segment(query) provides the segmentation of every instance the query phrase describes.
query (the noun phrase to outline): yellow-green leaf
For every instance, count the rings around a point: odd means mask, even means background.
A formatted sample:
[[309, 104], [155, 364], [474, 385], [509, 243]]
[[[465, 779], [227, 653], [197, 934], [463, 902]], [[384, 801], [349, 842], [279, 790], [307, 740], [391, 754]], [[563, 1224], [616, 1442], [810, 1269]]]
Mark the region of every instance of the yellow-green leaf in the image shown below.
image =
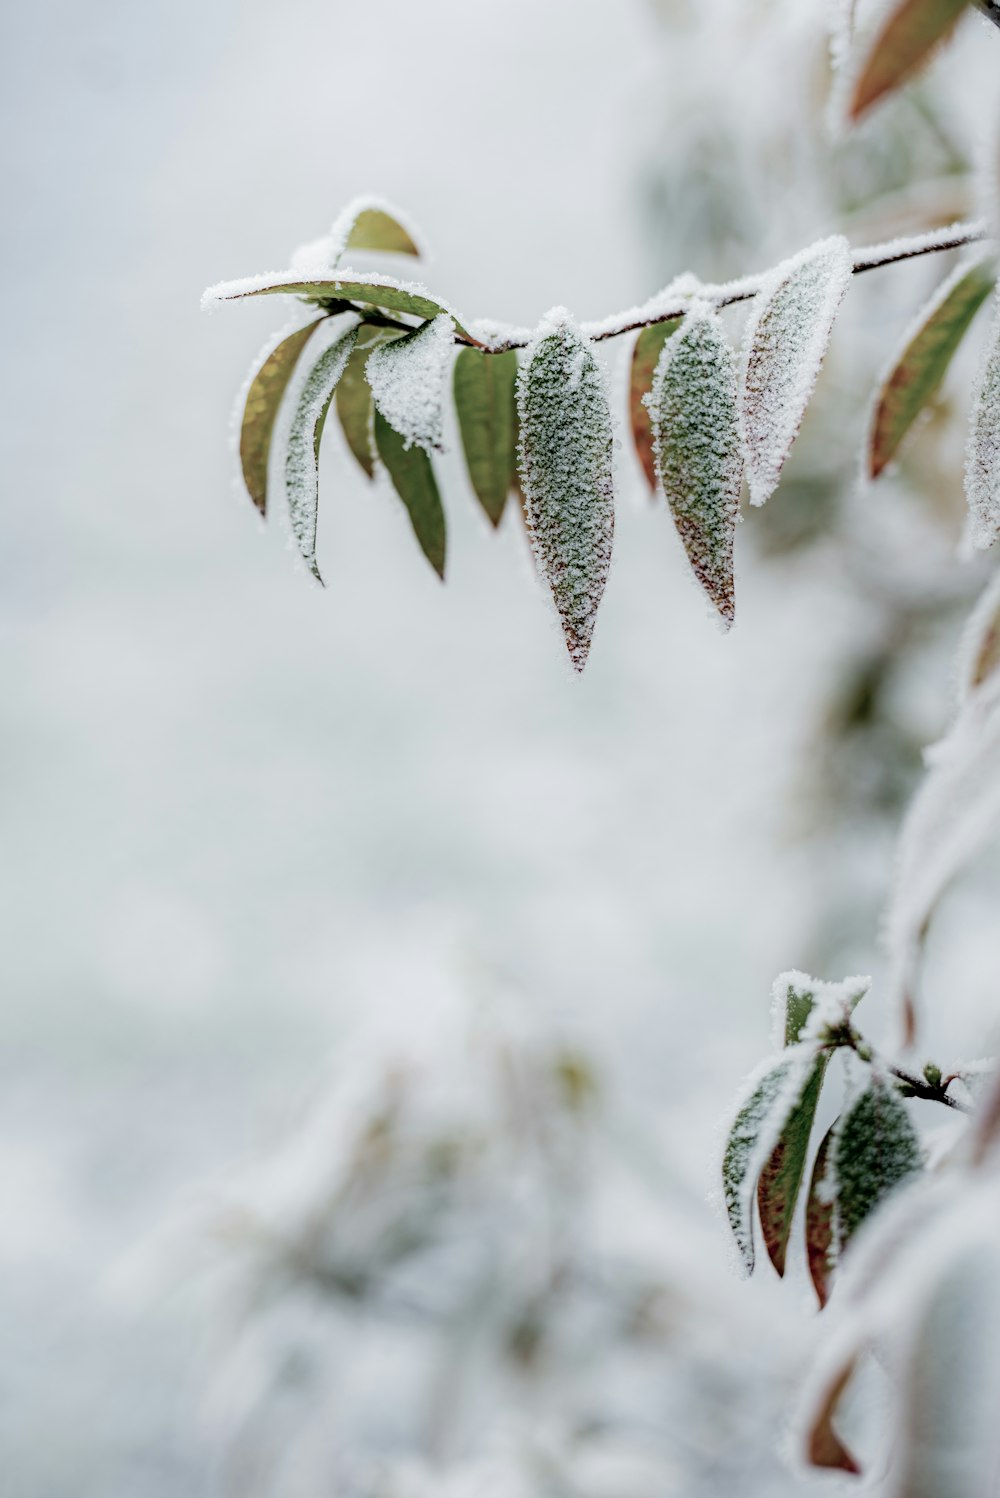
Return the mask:
[[376, 408], [374, 412], [374, 432], [377, 451], [389, 474], [397, 493], [405, 505], [415, 534], [423, 552], [440, 578], [444, 577], [446, 553], [446, 526], [444, 513], [429, 457], [424, 449], [415, 445], [406, 448], [404, 440], [389, 424]]
[[420, 251], [410, 234], [397, 219], [383, 208], [373, 206], [360, 209], [344, 244], [344, 249], [359, 249], [380, 252], [392, 252], [420, 256]]
[[318, 319], [289, 335], [269, 353], [252, 379], [246, 398], [241, 426], [239, 448], [242, 473], [249, 497], [263, 516], [267, 511], [268, 462], [277, 412], [298, 358], [310, 337], [324, 319]]
[[936, 47], [947, 38], [965, 9], [967, 0], [896, 0], [877, 31], [855, 74], [848, 107], [849, 119], [856, 120], [886, 95], [910, 79], [926, 64]]
[[467, 347], [459, 353], [455, 363], [453, 381], [454, 396], [464, 452], [471, 484], [483, 509], [494, 526], [499, 524], [508, 494], [516, 481], [516, 446], [517, 420], [515, 385], [518, 367], [517, 353], [513, 350], [497, 355], [489, 355]]
[[335, 405], [339, 421], [350, 450], [369, 479], [373, 477], [375, 461], [372, 416], [373, 407], [372, 392], [365, 373], [366, 360], [375, 344], [388, 336], [397, 336], [383, 330], [362, 326], [358, 331], [357, 340], [335, 392]]
[[953, 357], [980, 306], [988, 297], [997, 279], [993, 255], [959, 267], [940, 286], [907, 335], [903, 349], [894, 360], [889, 374], [884, 378], [876, 398], [868, 444], [868, 470], [871, 477], [877, 477], [896, 454], [906, 434], [937, 391]]

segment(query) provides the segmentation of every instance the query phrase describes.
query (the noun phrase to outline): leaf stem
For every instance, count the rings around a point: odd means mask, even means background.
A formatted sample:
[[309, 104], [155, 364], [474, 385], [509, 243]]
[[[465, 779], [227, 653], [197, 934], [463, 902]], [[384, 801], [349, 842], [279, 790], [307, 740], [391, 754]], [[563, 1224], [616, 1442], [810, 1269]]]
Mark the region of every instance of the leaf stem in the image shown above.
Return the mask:
[[967, 1115], [972, 1111], [966, 1104], [953, 1097], [947, 1092], [947, 1088], [953, 1078], [942, 1079], [939, 1068], [928, 1068], [936, 1074], [936, 1082], [926, 1075], [920, 1076], [876, 1056], [874, 1049], [853, 1026], [845, 1026], [843, 1030], [837, 1030], [834, 1043], [845, 1045], [854, 1051], [863, 1060], [869, 1063], [877, 1059], [886, 1071], [903, 1085], [903, 1094], [938, 1103]]

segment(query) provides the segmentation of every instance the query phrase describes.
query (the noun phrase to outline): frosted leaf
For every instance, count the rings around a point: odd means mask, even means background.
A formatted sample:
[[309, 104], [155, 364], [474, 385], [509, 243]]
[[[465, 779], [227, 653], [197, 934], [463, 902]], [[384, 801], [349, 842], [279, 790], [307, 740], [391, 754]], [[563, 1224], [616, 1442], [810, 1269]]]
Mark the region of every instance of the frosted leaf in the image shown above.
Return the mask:
[[597, 612], [609, 572], [614, 528], [612, 449], [612, 423], [603, 375], [589, 346], [564, 308], [556, 308], [542, 321], [518, 371], [517, 399], [520, 428], [518, 462], [530, 540], [539, 570], [551, 590], [573, 666], [581, 672], [587, 661]]
[[432, 296], [421, 283], [373, 272], [363, 272], [346, 269], [335, 271], [315, 269], [303, 274], [291, 269], [220, 282], [206, 289], [201, 298], [202, 309], [208, 309], [219, 303], [266, 295], [293, 295], [344, 311], [350, 303], [374, 307], [415, 317], [423, 321], [431, 320], [444, 311], [454, 316], [457, 332], [465, 331], [456, 313], [439, 298]]
[[1000, 662], [1000, 571], [998, 569], [980, 597], [967, 623], [958, 652], [958, 693], [960, 707], [973, 692], [995, 679]]
[[771, 1058], [750, 1078], [726, 1141], [722, 1164], [723, 1198], [728, 1218], [745, 1271], [749, 1274], [754, 1268], [753, 1202], [758, 1178], [772, 1154], [790, 1117], [801, 1101], [813, 1078], [817, 1057], [813, 1047], [797, 1046], [789, 1049], [777, 1060]]
[[828, 345], [835, 317], [852, 275], [852, 255], [847, 241], [840, 235], [820, 241], [774, 268], [767, 276], [754, 303], [745, 331], [740, 386], [740, 418], [751, 503], [762, 505], [776, 488], [780, 473], [798, 431]]
[[397, 335], [387, 330], [362, 325], [358, 330], [356, 343], [335, 391], [335, 402], [338, 419], [351, 452], [368, 478], [374, 477], [375, 457], [372, 419], [373, 415], [372, 391], [365, 374], [365, 366], [370, 353], [375, 344]]
[[315, 555], [318, 505], [318, 463], [321, 438], [330, 403], [355, 343], [357, 329], [351, 328], [326, 347], [314, 362], [299, 391], [287, 438], [284, 459], [284, 474], [292, 532], [298, 548], [314, 577], [322, 582]]
[[715, 313], [704, 303], [695, 303], [679, 329], [666, 343], [657, 365], [648, 404], [653, 426], [656, 470], [694, 574], [726, 624], [731, 625], [734, 615], [733, 544], [742, 484], [742, 461], [738, 429], [736, 360]]
[[856, 34], [854, 54], [848, 67], [844, 69], [848, 118], [854, 122], [889, 93], [905, 83], [925, 66], [935, 50], [949, 35], [966, 7], [966, 0], [883, 0], [871, 24], [865, 27], [863, 37]]
[[881, 380], [873, 408], [866, 447], [866, 466], [870, 477], [877, 477], [893, 458], [911, 426], [936, 393], [954, 355], [980, 306], [989, 294], [996, 280], [992, 255], [959, 265], [942, 283], [911, 324]]
[[443, 441], [443, 415], [444, 393], [454, 344], [454, 324], [449, 314], [441, 314], [414, 332], [376, 347], [367, 360], [365, 372], [376, 406], [386, 420], [403, 439], [406, 447], [416, 445], [428, 450], [441, 450]]
[[240, 431], [239, 447], [241, 470], [249, 497], [263, 516], [267, 513], [268, 463], [275, 423], [281, 401], [302, 350], [323, 319], [318, 319], [286, 336], [275, 346], [271, 346], [252, 376], [246, 396]]
[[837, 1122], [831, 1146], [828, 1167], [834, 1203], [834, 1231], [838, 1252], [842, 1252], [863, 1222], [897, 1186], [924, 1167], [919, 1141], [903, 1102], [892, 1083], [872, 1069], [865, 1084]]
[[815, 1055], [812, 1068], [797, 1100], [784, 1121], [778, 1139], [760, 1173], [757, 1189], [758, 1208], [764, 1242], [770, 1259], [779, 1277], [784, 1275], [787, 1247], [805, 1167], [811, 1135], [828, 1059], [826, 1052]]
[[807, 1267], [821, 1308], [825, 1306], [829, 1297], [834, 1252], [833, 1201], [826, 1177], [829, 1154], [836, 1127], [836, 1123], [824, 1135], [816, 1155], [806, 1202], [804, 1232]]
[[835, 982], [816, 979], [797, 969], [779, 974], [773, 985], [771, 1003], [771, 1025], [772, 1043], [775, 1047], [792, 1045], [805, 1038], [822, 1039], [822, 1030], [848, 1021], [857, 1005], [871, 987], [871, 977], [854, 976]]
[[970, 512], [969, 538], [974, 548], [985, 549], [990, 547], [1000, 534], [1000, 305], [995, 312], [986, 350], [975, 388], [966, 458], [965, 490]]
[[406, 226], [398, 210], [379, 198], [366, 196], [353, 199], [339, 214], [330, 231], [328, 257], [330, 266], [336, 267], [345, 252], [352, 249], [406, 254], [419, 257], [421, 252], [414, 236]]
[[988, 842], [1000, 821], [1000, 686], [995, 680], [967, 699], [950, 733], [928, 753], [929, 768], [908, 810], [900, 836], [895, 884], [886, 922], [893, 994], [902, 1007], [909, 1031], [913, 1028], [916, 973], [925, 933], [934, 909], [949, 882]]

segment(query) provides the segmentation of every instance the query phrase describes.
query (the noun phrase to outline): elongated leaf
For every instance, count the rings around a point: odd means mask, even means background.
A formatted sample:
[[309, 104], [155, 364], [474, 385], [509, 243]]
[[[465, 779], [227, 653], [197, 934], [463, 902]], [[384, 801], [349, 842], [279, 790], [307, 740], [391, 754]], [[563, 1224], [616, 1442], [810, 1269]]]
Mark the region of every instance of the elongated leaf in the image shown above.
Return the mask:
[[425, 451], [418, 447], [407, 447], [403, 439], [389, 424], [376, 407], [374, 415], [374, 430], [377, 451], [389, 474], [397, 493], [405, 505], [415, 534], [423, 552], [440, 578], [444, 578], [446, 555], [446, 521], [431, 464]]
[[375, 346], [364, 368], [376, 408], [402, 438], [406, 447], [416, 445], [428, 450], [441, 450], [443, 438], [443, 403], [446, 378], [453, 350], [454, 325], [450, 315], [442, 313], [411, 334]]
[[350, 450], [369, 479], [374, 475], [375, 456], [372, 414], [373, 408], [372, 392], [365, 373], [365, 366], [372, 348], [379, 342], [387, 338], [400, 335], [363, 325], [358, 330], [357, 340], [335, 392], [335, 403], [338, 417]]
[[329, 406], [355, 343], [356, 330], [352, 328], [323, 350], [314, 363], [299, 392], [288, 435], [284, 471], [292, 531], [300, 553], [316, 579], [323, 582], [315, 556], [318, 506], [318, 464], [321, 438]]
[[826, 1171], [830, 1148], [836, 1126], [836, 1122], [827, 1132], [821, 1142], [815, 1159], [805, 1211], [805, 1245], [808, 1270], [821, 1308], [825, 1306], [829, 1297], [834, 1254], [834, 1201], [830, 1183], [826, 1181]]
[[947, 38], [965, 9], [967, 0], [891, 0], [881, 24], [856, 70], [848, 108], [850, 118], [855, 121], [882, 98], [908, 80], [926, 64], [936, 47]]
[[937, 392], [950, 363], [976, 313], [992, 289], [997, 279], [992, 255], [960, 266], [943, 282], [906, 335], [902, 347], [893, 360], [876, 396], [867, 448], [867, 464], [870, 477], [877, 477], [893, 458], [916, 419]]
[[748, 1274], [753, 1271], [755, 1260], [753, 1225], [753, 1204], [758, 1178], [779, 1141], [783, 1129], [802, 1098], [811, 1078], [816, 1057], [815, 1052], [805, 1047], [795, 1047], [770, 1063], [752, 1080], [727, 1137], [722, 1164], [723, 1197], [730, 1224], [743, 1265]]
[[738, 428], [736, 358], [726, 340], [719, 319], [708, 305], [695, 304], [677, 332], [666, 342], [659, 359], [648, 404], [653, 426], [656, 470], [694, 574], [728, 628], [734, 619], [733, 545], [742, 481], [742, 461]]
[[611, 416], [603, 377], [590, 348], [564, 309], [554, 309], [542, 323], [519, 369], [517, 391], [520, 432], [518, 458], [530, 538], [539, 570], [550, 586], [574, 669], [582, 671], [589, 652], [595, 620], [609, 571], [614, 526]]
[[985, 549], [992, 545], [1000, 534], [1000, 306], [995, 312], [984, 359], [981, 366], [974, 397], [966, 459], [965, 489], [970, 513], [969, 538], [975, 547]]
[[359, 198], [352, 201], [339, 215], [331, 230], [331, 262], [335, 266], [343, 254], [349, 249], [399, 253], [419, 257], [420, 250], [409, 232], [399, 220], [395, 209], [375, 198]]
[[787, 1246], [804, 1171], [810, 1139], [827, 1063], [827, 1055], [818, 1055], [798, 1101], [789, 1113], [783, 1125], [777, 1142], [760, 1174], [757, 1191], [758, 1207], [764, 1241], [770, 1259], [779, 1277], [784, 1275]]
[[518, 361], [516, 352], [510, 351], [497, 355], [488, 355], [466, 347], [460, 351], [454, 366], [453, 390], [463, 447], [470, 480], [480, 504], [494, 526], [499, 525], [508, 495], [516, 481], [516, 442], [517, 420], [515, 389]]
[[902, 1182], [922, 1169], [923, 1161], [919, 1141], [902, 1100], [890, 1082], [872, 1071], [867, 1083], [844, 1113], [834, 1134], [831, 1147], [830, 1166], [835, 1188], [835, 1229], [838, 1252], [842, 1252], [866, 1218]]
[[657, 484], [653, 443], [652, 423], [645, 399], [651, 388], [653, 375], [666, 339], [680, 326], [680, 319], [672, 319], [641, 330], [633, 348], [630, 372], [629, 395], [629, 409], [632, 434], [636, 452], [651, 491], [655, 492]]
[[[203, 307], [217, 303], [271, 295], [294, 295], [323, 304], [347, 303], [410, 315], [423, 321], [431, 320], [448, 308], [429, 295], [423, 287], [391, 277], [370, 273], [363, 276], [326, 274], [302, 275], [291, 271], [219, 283], [205, 291], [202, 298]], [[456, 320], [456, 331], [467, 337], [465, 331]]]
[[267, 511], [268, 463], [275, 421], [281, 401], [299, 356], [310, 337], [324, 319], [319, 319], [285, 337], [266, 357], [252, 379], [246, 398], [241, 427], [239, 448], [242, 473], [249, 497], [263, 516]]
[[853, 262], [848, 242], [840, 235], [816, 243], [772, 270], [756, 297], [746, 327], [740, 384], [741, 428], [751, 503], [762, 505], [776, 488], [781, 470], [797, 434], [828, 345], [835, 317], [852, 275]]

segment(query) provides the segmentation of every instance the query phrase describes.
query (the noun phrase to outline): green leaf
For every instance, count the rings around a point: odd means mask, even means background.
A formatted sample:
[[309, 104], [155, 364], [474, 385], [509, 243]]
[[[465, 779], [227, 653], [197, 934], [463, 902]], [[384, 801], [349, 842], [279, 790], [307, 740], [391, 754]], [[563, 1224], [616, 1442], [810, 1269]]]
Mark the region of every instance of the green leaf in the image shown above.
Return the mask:
[[389, 424], [376, 408], [374, 414], [374, 431], [377, 451], [388, 472], [398, 494], [407, 509], [414, 532], [425, 555], [439, 577], [444, 578], [446, 551], [446, 521], [431, 464], [425, 451], [417, 446], [406, 447], [403, 439]]
[[914, 76], [927, 62], [935, 49], [950, 34], [966, 7], [966, 0], [897, 0], [882, 23], [855, 74], [848, 107], [849, 118], [855, 122], [878, 101]]
[[644, 399], [651, 387], [653, 375], [665, 341], [680, 325], [680, 318], [656, 324], [641, 330], [633, 348], [630, 372], [629, 393], [629, 413], [634, 446], [651, 491], [655, 492], [657, 483], [653, 445], [653, 433], [650, 415]]
[[976, 548], [985, 549], [992, 545], [1000, 534], [1000, 307], [996, 307], [987, 345], [975, 388], [966, 457], [965, 491], [969, 507], [969, 539]]
[[[246, 280], [223, 283], [208, 289], [203, 298], [204, 304], [273, 295], [295, 295], [326, 306], [330, 304], [350, 304], [410, 315], [423, 321], [430, 320], [448, 309], [421, 289], [389, 277], [371, 274], [367, 276], [338, 275], [299, 277], [293, 271], [273, 276], [254, 277]], [[456, 323], [457, 330], [464, 336], [469, 335]]]
[[516, 448], [517, 418], [515, 389], [518, 367], [517, 353], [512, 350], [496, 355], [488, 355], [470, 348], [460, 350], [454, 366], [453, 390], [464, 453], [471, 484], [484, 511], [494, 526], [499, 524], [509, 492], [516, 482]]
[[777, 1142], [760, 1175], [757, 1190], [758, 1207], [764, 1241], [771, 1261], [780, 1277], [784, 1274], [787, 1246], [804, 1171], [812, 1129], [827, 1064], [827, 1055], [821, 1054], [816, 1057], [812, 1070], [797, 1102], [786, 1119]]
[[284, 471], [292, 531], [298, 548], [314, 577], [323, 583], [315, 556], [318, 508], [318, 468], [320, 445], [327, 414], [337, 383], [342, 375], [354, 346], [357, 331], [353, 327], [326, 347], [315, 361], [299, 392], [288, 435]]
[[419, 257], [420, 251], [410, 234], [396, 218], [382, 207], [371, 206], [360, 209], [344, 242], [344, 250], [352, 249], [400, 253]]
[[413, 332], [377, 346], [370, 355], [365, 370], [376, 408], [403, 438], [406, 446], [416, 445], [428, 450], [441, 450], [443, 443], [443, 409], [446, 378], [454, 347], [454, 324], [449, 314], [443, 313]]
[[374, 474], [375, 457], [372, 418], [373, 406], [372, 393], [364, 370], [368, 357], [374, 345], [388, 337], [397, 336], [389, 332], [362, 325], [358, 332], [356, 344], [334, 393], [338, 418], [351, 452], [370, 480]]
[[902, 1182], [922, 1169], [923, 1162], [919, 1141], [903, 1102], [890, 1082], [873, 1071], [866, 1085], [842, 1116], [832, 1141], [831, 1170], [836, 1192], [835, 1225], [838, 1252], [842, 1252], [866, 1218]]
[[587, 660], [596, 618], [610, 566], [614, 526], [612, 447], [614, 431], [603, 377], [589, 345], [563, 310], [555, 309], [543, 323], [519, 370], [517, 391], [520, 432], [518, 459], [530, 537], [539, 570], [550, 586], [574, 669], [581, 672]]
[[736, 359], [716, 314], [707, 304], [695, 304], [677, 332], [665, 343], [655, 373], [649, 405], [653, 428], [656, 470], [693, 572], [728, 629], [734, 619], [733, 545], [741, 492], [743, 467], [738, 423]]
[[903, 439], [922, 410], [929, 404], [938, 389], [954, 355], [980, 306], [988, 297], [997, 279], [992, 255], [960, 266], [944, 281], [920, 315], [877, 393], [868, 441], [867, 464], [870, 477], [877, 477], [895, 456]]
[[793, 1045], [801, 1040], [806, 1025], [818, 1001], [822, 1003], [825, 1013], [848, 1020], [871, 986], [871, 978], [853, 977], [836, 982], [816, 979], [801, 971], [791, 970], [778, 975], [772, 988], [772, 1029], [774, 1044]]
[[310, 337], [324, 319], [318, 319], [286, 337], [268, 354], [252, 379], [246, 398], [241, 427], [239, 448], [242, 473], [249, 497], [263, 516], [267, 511], [268, 463], [275, 421], [281, 401], [298, 358]]
[[783, 1118], [801, 1093], [795, 1082], [807, 1075], [803, 1070], [801, 1057], [790, 1051], [772, 1064], [751, 1084], [749, 1093], [736, 1115], [726, 1142], [722, 1165], [723, 1196], [728, 1218], [746, 1273], [751, 1273], [754, 1267], [753, 1203], [756, 1180], [768, 1157], [767, 1139], [775, 1137], [780, 1130]]
[[834, 1202], [829, 1183], [825, 1181], [827, 1164], [832, 1141], [837, 1124], [835, 1123], [827, 1132], [821, 1142], [815, 1159], [805, 1211], [805, 1246], [808, 1269], [821, 1309], [825, 1306], [829, 1297], [834, 1253]]
[[850, 245], [843, 236], [834, 236], [815, 243], [770, 271], [754, 301], [746, 327], [740, 383], [741, 427], [751, 504], [762, 505], [773, 492], [800, 426], [828, 346], [836, 314], [851, 279], [853, 267]]

